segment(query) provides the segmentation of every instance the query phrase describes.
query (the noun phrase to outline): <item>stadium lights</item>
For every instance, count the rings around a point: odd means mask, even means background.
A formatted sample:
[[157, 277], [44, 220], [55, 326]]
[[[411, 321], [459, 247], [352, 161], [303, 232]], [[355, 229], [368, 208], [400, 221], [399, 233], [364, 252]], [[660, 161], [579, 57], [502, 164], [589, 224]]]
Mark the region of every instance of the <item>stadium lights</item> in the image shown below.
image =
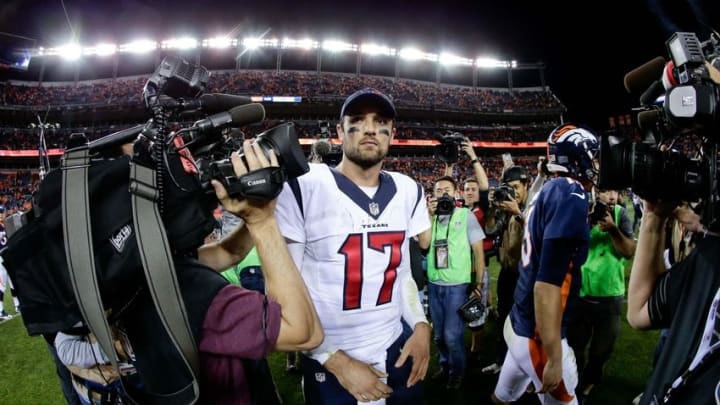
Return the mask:
[[313, 49], [318, 49], [318, 42], [308, 38], [297, 40], [288, 38], [284, 38], [281, 45], [283, 49], [295, 48], [299, 48], [308, 50]]
[[136, 40], [129, 43], [123, 44], [119, 46], [119, 52], [128, 53], [133, 53], [138, 54], [147, 53], [153, 51], [157, 49], [157, 43], [154, 41], [143, 39], [139, 39], [141, 40]]
[[79, 59], [82, 55], [82, 48], [76, 43], [70, 43], [57, 48], [56, 51], [59, 56], [64, 59], [70, 61], [74, 61]]
[[117, 50], [117, 45], [113, 44], [97, 44], [96, 46], [83, 48], [83, 55], [109, 56], [115, 54]]
[[242, 40], [242, 44], [245, 48], [249, 50], [253, 50], [259, 48], [277, 48], [280, 41], [276, 38], [267, 38], [269, 39], [263, 38], [247, 37]]
[[243, 39], [242, 43], [245, 48], [251, 50], [259, 48], [262, 44], [262, 39], [260, 38], [256, 38], [248, 37]]
[[322, 44], [322, 49], [331, 52], [357, 51], [357, 45], [341, 41], [335, 40], [325, 40]]
[[358, 52], [368, 55], [396, 56], [404, 60], [411, 61], [423, 60], [438, 63], [444, 66], [460, 65], [488, 69], [515, 69], [518, 65], [516, 60], [504, 61], [489, 57], [479, 57], [475, 60], [447, 52], [443, 52], [439, 54], [424, 52], [414, 47], [406, 47], [399, 50], [387, 46], [374, 43], [364, 43], [360, 45], [344, 41], [329, 39], [321, 43], [310, 38], [297, 39], [287, 38], [280, 40], [276, 38], [246, 37], [241, 40], [221, 35], [200, 40], [190, 37], [171, 38], [160, 43], [146, 39], [142, 39], [119, 45], [108, 43], [101, 43], [94, 46], [83, 47], [79, 44], [70, 44], [59, 47], [49, 48], [37, 47], [32, 52], [32, 57], [47, 56], [59, 56], [67, 60], [76, 60], [84, 55], [108, 56], [117, 53], [132, 53], [139, 54], [153, 52], [159, 48], [181, 50], [194, 49], [199, 46], [223, 50], [241, 45], [247, 50], [262, 48], [281, 49], [303, 49], [307, 50], [320, 49], [330, 52]]
[[378, 55], [395, 56], [397, 51], [393, 48], [390, 48], [386, 46], [383, 46], [375, 44], [361, 44], [360, 51], [365, 54], [372, 55]]
[[420, 60], [424, 60], [433, 61], [433, 62], [438, 61], [438, 54], [426, 53], [421, 51], [415, 48], [407, 47], [409, 48], [402, 48], [398, 54], [401, 58], [410, 61]]
[[439, 64], [447, 66], [459, 65], [472, 66], [473, 64], [473, 60], [468, 58], [461, 57], [453, 54], [447, 53], [442, 53], [439, 57]]
[[478, 57], [475, 63], [478, 68], [517, 68], [517, 61], [514, 60], [510, 61], [504, 61], [486, 57]]
[[237, 39], [233, 39], [228, 37], [221, 36], [205, 39], [202, 42], [202, 47], [206, 47], [218, 49], [223, 49], [228, 48], [232, 46], [237, 46]]
[[197, 47], [197, 40], [193, 38], [187, 37], [182, 37], [180, 38], [174, 38], [167, 40], [161, 42], [161, 48], [166, 49], [175, 49], [182, 50], [193, 49]]

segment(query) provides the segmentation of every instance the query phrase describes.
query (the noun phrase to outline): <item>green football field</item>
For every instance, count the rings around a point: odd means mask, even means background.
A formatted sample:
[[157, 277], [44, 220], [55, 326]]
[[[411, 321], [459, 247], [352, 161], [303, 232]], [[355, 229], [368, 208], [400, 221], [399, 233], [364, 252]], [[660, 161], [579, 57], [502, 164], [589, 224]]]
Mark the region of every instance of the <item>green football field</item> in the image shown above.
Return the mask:
[[[17, 317], [0, 324], [0, 404], [62, 404], [63, 400], [54, 368], [44, 340], [39, 337], [28, 337], [21, 319]], [[659, 335], [658, 331], [644, 332], [632, 330], [623, 317], [621, 333], [613, 355], [606, 368], [606, 378], [604, 384], [596, 387], [587, 404], [630, 404], [633, 398], [642, 390], [651, 370], [651, 358]], [[426, 383], [425, 404], [486, 404], [498, 377], [481, 374], [480, 369], [491, 362], [495, 345], [494, 337], [495, 323], [491, 320], [483, 333], [483, 349], [480, 360], [470, 363], [462, 389], [457, 391], [446, 391], [443, 384], [431, 382]], [[303, 404], [299, 375], [285, 372], [285, 353], [275, 353], [270, 356], [270, 364], [283, 401], [287, 405]], [[498, 268], [497, 263], [493, 260], [491, 267], [493, 290]], [[438, 368], [435, 358], [435, 348], [428, 376]], [[533, 397], [529, 396], [520, 402], [531, 404], [536, 403]], [[13, 314], [10, 298], [6, 295], [6, 307]], [[469, 349], [469, 333], [466, 340]]]

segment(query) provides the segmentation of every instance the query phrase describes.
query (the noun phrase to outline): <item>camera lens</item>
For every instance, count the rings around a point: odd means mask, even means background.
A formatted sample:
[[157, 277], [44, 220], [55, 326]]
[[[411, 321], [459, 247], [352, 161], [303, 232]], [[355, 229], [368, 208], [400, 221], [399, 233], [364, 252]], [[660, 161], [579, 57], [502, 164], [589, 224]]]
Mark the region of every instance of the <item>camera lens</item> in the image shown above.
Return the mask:
[[[264, 154], [268, 159], [271, 150], [277, 155], [279, 164], [285, 171], [289, 179], [295, 178], [301, 176], [309, 171], [309, 166], [298, 140], [293, 123], [285, 123], [270, 129], [257, 136], [255, 143], [261, 146]], [[242, 157], [244, 156], [242, 150], [238, 150], [238, 154]]]

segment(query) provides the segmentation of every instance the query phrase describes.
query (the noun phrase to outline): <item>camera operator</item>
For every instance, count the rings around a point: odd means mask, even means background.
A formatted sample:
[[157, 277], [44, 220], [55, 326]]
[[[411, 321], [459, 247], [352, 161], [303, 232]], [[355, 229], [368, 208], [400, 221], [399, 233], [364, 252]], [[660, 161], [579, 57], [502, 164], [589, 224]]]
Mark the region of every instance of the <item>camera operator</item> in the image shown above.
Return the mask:
[[[245, 358], [257, 358], [267, 355], [270, 350], [290, 351], [311, 349], [319, 345], [323, 339], [322, 328], [306, 287], [289, 253], [274, 216], [275, 201], [241, 200], [231, 198], [221, 183], [213, 179], [213, 185], [220, 203], [229, 211], [242, 218], [246, 224], [218, 242], [202, 246], [198, 251], [198, 261], [217, 271], [221, 271], [240, 261], [254, 244], [261, 262], [267, 297], [260, 294], [231, 285], [223, 286], [212, 300], [202, 321], [202, 336], [198, 346], [204, 371], [202, 390], [204, 399], [210, 403], [227, 402], [250, 403], [250, 391], [241, 361]], [[237, 153], [232, 153], [231, 160], [236, 175], [240, 176], [248, 172], [265, 167], [278, 165], [276, 156], [271, 154], [269, 162], [259, 145], [246, 140], [243, 145], [247, 168]]]
[[[604, 366], [611, 355], [620, 330], [620, 316], [625, 293], [625, 260], [632, 256], [634, 248], [632, 224], [625, 208], [618, 203], [618, 192], [614, 190], [598, 190], [597, 199], [589, 218], [591, 223], [588, 257], [581, 269], [582, 282], [576, 314], [568, 330], [568, 342], [574, 351], [579, 372], [579, 392], [584, 396], [589, 395], [594, 386], [601, 382]], [[589, 343], [587, 359], [584, 353]]]
[[[664, 350], [659, 358], [640, 402], [642, 404], [668, 403], [675, 404], [706, 404], [715, 403], [720, 377], [720, 362], [718, 358], [718, 339], [720, 327], [717, 310], [720, 299], [720, 274], [716, 267], [720, 260], [720, 240], [715, 233], [707, 231], [701, 223], [698, 215], [688, 208], [676, 208], [676, 203], [645, 200], [642, 220], [638, 236], [637, 248], [629, 281], [627, 318], [632, 327], [638, 329], [670, 328]], [[692, 254], [666, 272], [663, 255], [666, 238], [666, 221], [672, 217], [683, 224], [687, 230], [706, 235], [697, 242]]]
[[[502, 176], [501, 192], [495, 191], [487, 227], [489, 234], [491, 227], [500, 237], [500, 241], [498, 258], [501, 267], [497, 282], [498, 312], [497, 320], [501, 326], [510, 312], [513, 302], [513, 296], [518, 278], [518, 265], [520, 260], [524, 221], [522, 214], [524, 210], [527, 199], [529, 187], [529, 180], [526, 169], [519, 166], [514, 166], [505, 170]], [[482, 372], [486, 374], [498, 374], [507, 352], [507, 347], [503, 335], [502, 328], [497, 328], [497, 349], [495, 362], [483, 368]]]
[[453, 196], [456, 192], [456, 183], [452, 177], [445, 176], [436, 180], [434, 186], [434, 197], [430, 201], [428, 209], [432, 220], [432, 228], [430, 248], [427, 256], [428, 288], [430, 313], [434, 323], [434, 339], [438, 347], [440, 370], [433, 375], [433, 379], [447, 378], [446, 389], [460, 389], [467, 363], [463, 339], [465, 323], [458, 311], [468, 298], [467, 291], [473, 269], [478, 283], [471, 294], [481, 297], [485, 268], [485, 262], [482, 242], [485, 235], [478, 221], [468, 208], [456, 207]]

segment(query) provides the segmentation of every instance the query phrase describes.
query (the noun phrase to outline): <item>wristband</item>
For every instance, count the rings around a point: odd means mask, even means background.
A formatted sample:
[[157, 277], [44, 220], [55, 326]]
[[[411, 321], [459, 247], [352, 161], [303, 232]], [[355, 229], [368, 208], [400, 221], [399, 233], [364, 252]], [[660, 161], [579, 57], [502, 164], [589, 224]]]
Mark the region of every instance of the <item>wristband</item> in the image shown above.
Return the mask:
[[470, 161], [471, 163], [472, 164], [476, 163], [480, 163], [478, 158], [477, 157], [475, 158]]
[[335, 354], [338, 350], [339, 349], [332, 349], [334, 350], [330, 350], [317, 354], [313, 354], [312, 358], [317, 361], [322, 365], [323, 365], [327, 362], [329, 358]]

